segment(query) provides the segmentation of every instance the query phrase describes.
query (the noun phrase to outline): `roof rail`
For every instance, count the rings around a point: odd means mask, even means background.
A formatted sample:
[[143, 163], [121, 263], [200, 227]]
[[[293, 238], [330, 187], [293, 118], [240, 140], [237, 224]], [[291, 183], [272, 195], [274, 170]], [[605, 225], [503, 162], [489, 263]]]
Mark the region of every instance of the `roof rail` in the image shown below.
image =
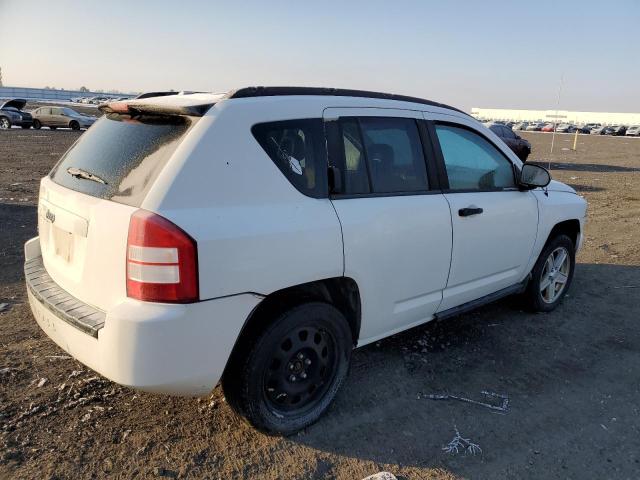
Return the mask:
[[291, 96], [296, 95], [319, 96], [339, 96], [369, 98], [383, 99], [417, 103], [443, 108], [451, 110], [468, 115], [468, 113], [451, 106], [421, 98], [387, 93], [358, 90], [320, 87], [264, 86], [256, 86], [242, 88], [230, 91], [225, 97], [231, 99], [270, 96]]

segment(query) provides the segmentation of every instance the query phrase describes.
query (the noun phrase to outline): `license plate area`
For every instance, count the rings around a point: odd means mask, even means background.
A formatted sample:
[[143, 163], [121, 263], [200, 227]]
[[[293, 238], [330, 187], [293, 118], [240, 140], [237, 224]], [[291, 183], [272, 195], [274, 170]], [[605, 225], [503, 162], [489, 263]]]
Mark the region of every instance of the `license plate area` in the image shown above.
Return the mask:
[[52, 247], [55, 255], [68, 263], [72, 262], [73, 258], [73, 234], [62, 229], [52, 224], [51, 231], [51, 235], [53, 243]]

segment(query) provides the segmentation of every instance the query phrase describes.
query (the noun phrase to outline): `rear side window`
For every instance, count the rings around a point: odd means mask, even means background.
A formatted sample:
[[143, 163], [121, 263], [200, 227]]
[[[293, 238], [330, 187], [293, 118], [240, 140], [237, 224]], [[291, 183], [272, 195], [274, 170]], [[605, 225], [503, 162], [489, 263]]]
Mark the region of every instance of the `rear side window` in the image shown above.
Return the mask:
[[364, 117], [360, 119], [366, 154], [371, 173], [372, 191], [382, 193], [423, 191], [428, 189], [426, 167], [416, 120], [404, 118]]
[[449, 189], [454, 190], [490, 190], [515, 187], [513, 168], [511, 163], [495, 146], [478, 134], [466, 129], [447, 125], [436, 125], [436, 132], [443, 155], [449, 183]]
[[[100, 119], [88, 130], [80, 138], [64, 155], [50, 174], [51, 179], [58, 184], [76, 191], [96, 197], [106, 199], [133, 206], [140, 206], [149, 189], [188, 131], [198, 120], [190, 117], [172, 116], [137, 116], [133, 118], [127, 115], [109, 114]], [[91, 175], [92, 179], [87, 178], [87, 174]]]
[[260, 145], [288, 180], [302, 193], [311, 197], [318, 198], [327, 197], [327, 168], [328, 164], [322, 119], [300, 119], [256, 124], [252, 129], [252, 133]]
[[379, 194], [387, 194], [427, 191], [428, 185], [425, 160], [416, 120], [405, 118], [377, 117], [344, 117], [339, 120], [340, 132], [339, 148], [343, 150], [337, 157], [343, 165], [337, 165], [343, 173], [344, 193], [348, 195], [372, 193]]

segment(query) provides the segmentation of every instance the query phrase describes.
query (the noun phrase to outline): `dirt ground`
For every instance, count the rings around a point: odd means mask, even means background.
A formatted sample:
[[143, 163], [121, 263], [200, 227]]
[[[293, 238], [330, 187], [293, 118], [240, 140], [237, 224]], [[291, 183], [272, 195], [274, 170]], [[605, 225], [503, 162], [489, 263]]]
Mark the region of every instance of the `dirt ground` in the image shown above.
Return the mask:
[[[356, 351], [350, 376], [332, 408], [319, 422], [289, 439], [259, 435], [230, 412], [219, 387], [208, 398], [192, 399], [155, 396], [116, 386], [70, 358], [41, 332], [30, 314], [22, 275], [23, 242], [36, 234], [36, 206], [38, 181], [77, 137], [74, 131], [0, 131], [0, 303], [10, 304], [0, 317], [0, 478], [52, 479], [177, 477], [182, 478], [241, 478], [282, 479], [315, 478], [359, 479], [384, 469], [406, 479], [515, 478], [639, 479], [640, 475], [640, 139], [580, 136], [577, 153], [569, 150], [574, 137], [558, 134], [554, 156], [548, 154], [552, 134], [524, 133], [533, 142], [534, 159], [552, 163], [553, 177], [574, 186], [589, 202], [588, 230], [570, 294], [552, 314], [530, 314], [519, 310], [517, 299], [509, 299], [457, 318], [427, 324]], [[428, 399], [426, 395], [447, 393], [499, 405], [502, 399], [483, 396], [484, 389], [509, 397], [507, 413], [466, 402]], [[482, 452], [451, 454], [443, 450], [458, 429], [461, 436], [478, 445]]]

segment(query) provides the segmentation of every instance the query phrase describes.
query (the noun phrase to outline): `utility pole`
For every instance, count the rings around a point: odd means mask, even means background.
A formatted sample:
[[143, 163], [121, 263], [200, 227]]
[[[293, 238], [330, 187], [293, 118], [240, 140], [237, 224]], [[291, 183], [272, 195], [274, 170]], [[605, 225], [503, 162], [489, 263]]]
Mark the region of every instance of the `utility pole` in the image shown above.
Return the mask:
[[4, 86], [3, 85], [2, 78], [2, 69], [0, 66], [0, 87]]

